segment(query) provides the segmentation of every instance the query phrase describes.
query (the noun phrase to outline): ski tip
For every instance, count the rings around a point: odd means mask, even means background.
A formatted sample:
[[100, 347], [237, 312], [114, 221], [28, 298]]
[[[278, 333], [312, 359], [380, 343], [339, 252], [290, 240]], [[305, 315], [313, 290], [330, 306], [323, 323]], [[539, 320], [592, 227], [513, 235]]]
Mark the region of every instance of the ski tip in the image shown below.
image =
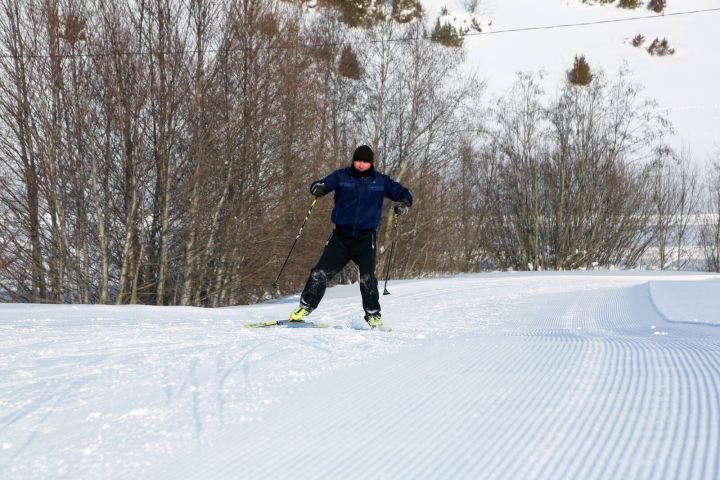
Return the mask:
[[256, 323], [244, 324], [244, 328], [258, 328], [269, 327], [278, 325], [279, 321], [275, 320], [271, 321], [261, 322]]

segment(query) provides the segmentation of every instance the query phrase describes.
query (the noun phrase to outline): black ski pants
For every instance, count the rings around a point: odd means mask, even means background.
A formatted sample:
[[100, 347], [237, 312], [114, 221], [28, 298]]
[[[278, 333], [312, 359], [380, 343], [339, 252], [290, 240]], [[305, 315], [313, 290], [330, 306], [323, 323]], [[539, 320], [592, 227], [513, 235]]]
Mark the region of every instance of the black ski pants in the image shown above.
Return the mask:
[[360, 288], [363, 307], [366, 315], [380, 315], [378, 284], [375, 274], [376, 255], [375, 232], [373, 231], [357, 238], [348, 237], [335, 230], [327, 242], [320, 259], [316, 265], [311, 271], [301, 296], [301, 304], [314, 309], [318, 306], [325, 292], [328, 282], [351, 260], [358, 265], [360, 272]]

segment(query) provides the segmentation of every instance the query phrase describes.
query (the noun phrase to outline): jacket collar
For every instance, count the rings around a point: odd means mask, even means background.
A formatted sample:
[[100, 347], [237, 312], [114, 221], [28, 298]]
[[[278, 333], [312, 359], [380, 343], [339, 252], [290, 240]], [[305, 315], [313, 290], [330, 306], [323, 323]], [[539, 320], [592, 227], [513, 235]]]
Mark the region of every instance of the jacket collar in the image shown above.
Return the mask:
[[360, 171], [356, 169], [351, 164], [350, 169], [350, 174], [355, 177], [369, 177], [374, 176], [375, 172], [374, 166], [363, 172]]

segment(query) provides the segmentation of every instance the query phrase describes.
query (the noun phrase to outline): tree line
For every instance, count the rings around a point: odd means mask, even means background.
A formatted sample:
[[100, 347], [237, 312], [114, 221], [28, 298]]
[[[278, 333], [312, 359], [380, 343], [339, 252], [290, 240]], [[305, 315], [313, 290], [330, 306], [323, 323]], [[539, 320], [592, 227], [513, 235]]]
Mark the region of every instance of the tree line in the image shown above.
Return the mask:
[[[541, 90], [538, 75], [522, 74], [511, 92], [492, 102], [484, 98], [482, 81], [463, 72], [464, 51], [433, 43], [423, 22], [383, 19], [361, 29], [349, 27], [338, 10], [327, 9], [308, 16], [296, 2], [241, 0], [147, 0], [129, 3], [94, 0], [0, 0], [2, 20], [0, 31], [0, 287], [4, 299], [15, 301], [219, 306], [253, 302], [300, 289], [329, 232], [330, 199], [319, 201], [276, 291], [270, 286], [310, 205], [309, 182], [349, 163], [350, 152], [361, 142], [374, 146], [377, 168], [411, 188], [417, 202], [402, 222], [393, 267], [394, 276], [414, 276], [487, 269], [558, 269], [636, 265], [649, 249], [660, 251], [664, 268], [690, 259], [683, 247], [702, 244], [706, 268], [719, 270], [718, 168], [702, 186], [687, 156], [663, 145], [671, 127], [655, 104], [644, 100], [625, 72], [610, 80], [598, 74], [586, 88], [567, 84], [554, 100]], [[393, 220], [389, 207], [379, 234], [379, 265], [384, 265]], [[354, 280], [355, 270], [347, 267], [339, 281]], [[696, 227], [702, 206], [704, 225]]]

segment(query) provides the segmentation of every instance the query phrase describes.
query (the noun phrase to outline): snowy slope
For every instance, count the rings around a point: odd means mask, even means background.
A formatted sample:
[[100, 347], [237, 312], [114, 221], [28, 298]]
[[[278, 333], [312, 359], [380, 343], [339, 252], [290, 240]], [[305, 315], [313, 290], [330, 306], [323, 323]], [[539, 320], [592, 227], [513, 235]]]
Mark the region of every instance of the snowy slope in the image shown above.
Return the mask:
[[714, 279], [700, 283], [674, 282], [670, 281], [662, 282], [651, 282], [650, 287], [651, 300], [665, 319], [671, 322], [687, 322], [720, 326], [720, 280]]
[[[328, 329], [243, 329], [243, 323], [287, 316], [298, 298], [287, 298], [268, 304], [211, 310], [190, 308], [0, 305], [0, 478], [703, 478], [720, 477], [720, 327], [716, 326], [720, 304], [718, 275], [591, 272], [571, 274], [518, 273], [470, 275], [444, 279], [390, 282], [391, 295], [382, 298], [385, 318], [393, 333], [363, 331], [358, 285], [331, 288], [312, 318], [332, 324]], [[685, 293], [692, 291], [694, 311], [683, 314]], [[683, 320], [702, 317], [703, 323]]]
[[[634, 17], [649, 17], [643, 20], [471, 36], [465, 38], [465, 46], [468, 51], [468, 68], [487, 81], [490, 95], [501, 95], [511, 87], [517, 71], [545, 71], [545, 89], [550, 93], [557, 91], [576, 54], [584, 54], [592, 68], [603, 68], [609, 76], [614, 76], [624, 61], [634, 74], [634, 80], [644, 85], [648, 96], [657, 99], [662, 109], [667, 109], [677, 132], [671, 144], [677, 147], [684, 145], [689, 148], [695, 160], [702, 164], [720, 152], [720, 90], [717, 86], [720, 69], [717, 53], [720, 49], [720, 11], [674, 16], [680, 12], [720, 8], [720, 0], [669, 0], [665, 15], [658, 15], [644, 8], [629, 10], [618, 8], [613, 4], [586, 4], [578, 0], [480, 0], [477, 12], [485, 22], [492, 22], [492, 31], [498, 31], [592, 22], [622, 20]], [[662, 58], [650, 56], [644, 49], [631, 46], [628, 42], [639, 32], [646, 37], [646, 47], [655, 37], [666, 38], [676, 49], [675, 55]], [[431, 20], [436, 18], [445, 6], [458, 23], [467, 15], [463, 0], [422, 0]]]

